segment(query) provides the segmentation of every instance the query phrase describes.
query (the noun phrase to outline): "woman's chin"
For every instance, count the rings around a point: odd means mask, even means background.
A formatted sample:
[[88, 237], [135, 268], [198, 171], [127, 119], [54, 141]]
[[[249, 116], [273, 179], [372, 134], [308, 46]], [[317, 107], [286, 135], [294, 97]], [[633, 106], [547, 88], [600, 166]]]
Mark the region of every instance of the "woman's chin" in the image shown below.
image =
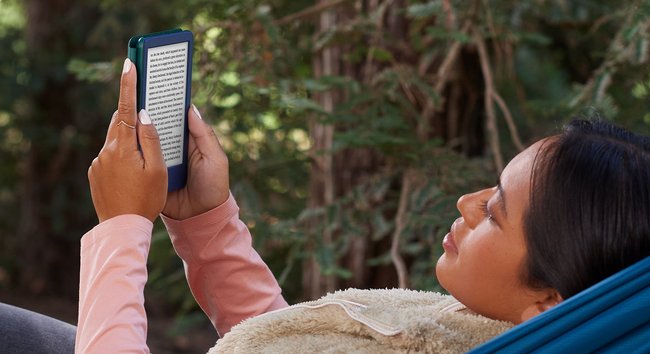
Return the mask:
[[436, 264], [436, 268], [435, 268], [437, 280], [441, 287], [447, 290], [446, 286], [445, 285], [446, 274], [448, 269], [448, 261], [446, 253], [442, 254], [444, 255], [441, 255]]

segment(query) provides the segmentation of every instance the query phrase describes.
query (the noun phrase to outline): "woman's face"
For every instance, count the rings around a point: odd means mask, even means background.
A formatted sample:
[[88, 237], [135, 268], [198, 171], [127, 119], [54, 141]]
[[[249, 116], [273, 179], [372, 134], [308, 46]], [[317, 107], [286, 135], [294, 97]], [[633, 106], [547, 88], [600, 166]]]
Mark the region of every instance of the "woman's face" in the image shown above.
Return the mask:
[[438, 261], [436, 271], [439, 282], [448, 292], [471, 310], [490, 318], [519, 323], [543, 311], [562, 300], [553, 289], [532, 289], [522, 282], [524, 261], [527, 253], [523, 230], [523, 216], [529, 203], [529, 190], [533, 161], [543, 141], [539, 141], [515, 157], [504, 169], [497, 186], [462, 196], [456, 204], [462, 216], [455, 221], [443, 242], [444, 253]]

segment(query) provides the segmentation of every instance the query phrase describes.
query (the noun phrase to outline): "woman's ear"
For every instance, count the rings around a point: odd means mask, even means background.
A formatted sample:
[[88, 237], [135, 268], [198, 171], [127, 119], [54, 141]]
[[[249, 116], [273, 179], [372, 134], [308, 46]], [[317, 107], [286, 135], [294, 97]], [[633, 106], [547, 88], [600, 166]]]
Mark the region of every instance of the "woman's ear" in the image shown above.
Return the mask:
[[539, 295], [536, 300], [527, 307], [522, 313], [521, 322], [523, 322], [542, 313], [543, 312], [557, 305], [563, 301], [562, 297], [557, 290], [550, 288], [538, 291]]

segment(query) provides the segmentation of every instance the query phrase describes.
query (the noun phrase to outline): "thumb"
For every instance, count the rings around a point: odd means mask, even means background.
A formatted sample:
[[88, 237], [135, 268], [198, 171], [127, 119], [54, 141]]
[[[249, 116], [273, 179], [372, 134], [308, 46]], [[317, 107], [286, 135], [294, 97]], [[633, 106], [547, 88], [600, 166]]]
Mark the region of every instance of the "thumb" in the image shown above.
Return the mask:
[[138, 115], [139, 121], [137, 133], [139, 142], [141, 149], [143, 158], [145, 162], [145, 167], [161, 164], [164, 166], [164, 160], [158, 134], [154, 125], [146, 110], [142, 109]]
[[192, 105], [188, 113], [189, 117], [188, 126], [190, 134], [193, 139], [196, 146], [201, 153], [205, 155], [211, 155], [213, 152], [222, 150], [218, 139], [211, 126], [201, 119], [202, 118], [196, 106]]

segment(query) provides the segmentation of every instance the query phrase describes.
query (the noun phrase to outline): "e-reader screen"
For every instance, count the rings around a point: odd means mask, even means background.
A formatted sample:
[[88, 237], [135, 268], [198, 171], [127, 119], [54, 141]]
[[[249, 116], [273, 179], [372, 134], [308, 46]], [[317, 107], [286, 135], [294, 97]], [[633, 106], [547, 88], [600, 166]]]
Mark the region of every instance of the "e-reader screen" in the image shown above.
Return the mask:
[[167, 167], [183, 164], [183, 146], [185, 130], [184, 125], [188, 60], [188, 42], [180, 42], [173, 44], [148, 48], [146, 56], [146, 75], [145, 108], [153, 121], [159, 135], [164, 159]]

